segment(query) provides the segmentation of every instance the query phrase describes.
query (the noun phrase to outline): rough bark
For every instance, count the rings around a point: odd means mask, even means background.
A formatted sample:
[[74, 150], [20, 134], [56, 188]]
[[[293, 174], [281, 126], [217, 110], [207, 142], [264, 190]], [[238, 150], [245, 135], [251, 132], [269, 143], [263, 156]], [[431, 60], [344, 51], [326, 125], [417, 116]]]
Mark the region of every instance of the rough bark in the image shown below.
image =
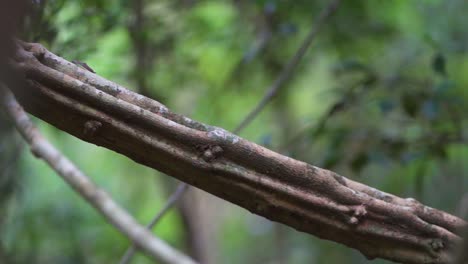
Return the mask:
[[14, 87], [13, 91], [27, 111], [64, 131], [84, 140], [118, 152], [142, 164], [149, 166], [245, 208], [254, 213], [322, 238], [335, 241], [356, 249], [370, 259], [378, 257], [405, 263], [450, 263], [453, 259], [453, 250], [460, 241], [457, 231], [468, 224], [461, 219], [424, 205], [411, 198], [405, 199], [389, 194], [348, 179], [335, 173], [282, 155], [243, 139], [220, 128], [209, 126], [171, 112], [162, 104], [137, 94], [81, 68], [49, 52], [38, 44], [20, 43], [14, 66], [23, 73], [27, 84], [23, 87]]
[[15, 124], [17, 129], [29, 145], [31, 152], [38, 158], [42, 159], [65, 181], [91, 205], [101, 213], [106, 219], [110, 223], [133, 242], [146, 253], [154, 259], [167, 264], [197, 264], [192, 259], [170, 246], [160, 239], [153, 236], [151, 232], [141, 225], [123, 208], [118, 205], [110, 196], [107, 192], [97, 186], [81, 171], [42, 136], [29, 117], [9, 91], [0, 86], [0, 97], [2, 106]]

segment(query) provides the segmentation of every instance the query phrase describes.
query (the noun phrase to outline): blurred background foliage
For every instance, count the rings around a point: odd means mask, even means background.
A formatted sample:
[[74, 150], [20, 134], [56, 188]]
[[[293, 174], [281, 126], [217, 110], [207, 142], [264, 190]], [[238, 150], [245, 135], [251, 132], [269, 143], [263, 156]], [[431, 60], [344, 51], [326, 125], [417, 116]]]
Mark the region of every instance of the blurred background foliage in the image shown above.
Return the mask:
[[[387, 1], [344, 1], [335, 15], [328, 20], [292, 78], [280, 93], [240, 136], [290, 156], [331, 170], [399, 196], [416, 198], [429, 205], [457, 215], [458, 204], [468, 188], [467, 112], [468, 108], [468, 33], [466, 29], [468, 2], [463, 0]], [[299, 46], [326, 1], [244, 0], [170, 0], [94, 1], [35, 0], [24, 30], [23, 39], [41, 43], [53, 52], [69, 60], [83, 60], [100, 75], [162, 102], [175, 111], [212, 125], [233, 129], [254, 106]], [[34, 158], [23, 145], [4, 117], [0, 115], [0, 257], [7, 263], [116, 263], [130, 243], [109, 225], [42, 162]], [[199, 194], [164, 217], [153, 231], [161, 238], [207, 263], [361, 263], [366, 261], [359, 253], [336, 244], [318, 239], [251, 214], [243, 209], [208, 195]], [[143, 223], [148, 223], [174, 189], [175, 181], [113, 152], [82, 142], [38, 120], [39, 127], [49, 139]], [[152, 263], [146, 256], [138, 255], [132, 263]]]

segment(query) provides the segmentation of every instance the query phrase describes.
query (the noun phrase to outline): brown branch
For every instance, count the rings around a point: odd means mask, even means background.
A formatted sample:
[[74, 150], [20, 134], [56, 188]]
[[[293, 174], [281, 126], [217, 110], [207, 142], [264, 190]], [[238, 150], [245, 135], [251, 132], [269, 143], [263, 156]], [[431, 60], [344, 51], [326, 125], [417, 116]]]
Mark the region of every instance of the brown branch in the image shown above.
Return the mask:
[[[279, 90], [292, 75], [300, 60], [305, 54], [308, 48], [315, 38], [323, 22], [335, 12], [339, 5], [340, 0], [337, 0], [330, 3], [318, 17], [316, 22], [315, 20], [313, 24], [311, 30], [306, 38], [292, 59], [285, 67], [278, 78], [266, 92], [262, 99], [260, 100], [258, 105], [246, 116], [234, 130], [234, 134], [239, 134], [264, 108], [274, 97], [278, 92]], [[174, 193], [171, 197], [175, 201], [168, 200], [163, 208], [168, 212], [172, 206], [185, 192], [188, 189], [186, 183], [181, 183], [176, 190], [183, 189], [184, 191]], [[135, 250], [128, 249], [120, 263], [122, 264], [129, 263], [135, 252]], [[156, 214], [160, 215], [161, 213]]]
[[156, 169], [274, 221], [280, 222], [302, 231], [355, 248], [369, 258], [378, 257], [405, 263], [450, 263], [453, 259], [453, 249], [461, 242], [456, 230], [468, 225], [465, 221], [455, 216], [426, 206], [410, 198], [404, 199], [353, 181], [334, 173], [282, 155], [243, 139], [220, 128], [208, 126], [171, 112], [161, 104], [141, 96], [57, 57], [39, 45], [23, 43], [18, 50], [14, 66], [24, 74], [28, 85], [14, 90], [19, 100], [30, 113], [81, 139], [116, 151], [140, 163]]
[[[294, 56], [291, 60], [286, 66], [278, 77], [278, 78], [266, 92], [262, 99], [260, 100], [258, 105], [248, 114], [234, 130], [234, 134], [239, 134], [264, 108], [274, 97], [278, 92], [279, 90], [291, 76], [294, 70], [310, 45], [315, 38], [320, 28], [322, 23], [335, 12], [339, 4], [340, 0], [336, 0], [329, 4], [319, 16], [317, 20], [313, 25], [311, 30], [309, 34]], [[181, 183], [177, 189], [183, 189], [187, 190], [185, 183]], [[177, 200], [183, 195], [185, 191], [177, 193], [175, 200]], [[167, 205], [174, 204], [171, 200], [166, 203], [165, 209]], [[129, 259], [127, 262], [120, 262], [123, 263], [128, 263]]]
[[[464, 264], [468, 263], [468, 228], [466, 228], [460, 232], [463, 237], [463, 241], [458, 249], [457, 258], [455, 262], [455, 264]], [[458, 215], [463, 218], [463, 219], [468, 220], [468, 192], [464, 194], [460, 200], [458, 208]]]
[[[2, 105], [20, 133], [30, 146], [32, 153], [37, 157], [42, 159], [49, 164], [51, 168], [69, 184], [73, 189], [93, 206], [112, 224], [123, 234], [133, 241], [136, 245], [156, 260], [166, 263], [195, 263], [193, 260], [174, 249], [161, 240], [153, 236], [150, 232], [140, 225], [103, 190], [98, 187], [82, 172], [69, 160], [64, 156], [42, 136], [22, 108], [17, 102], [12, 94], [7, 90], [0, 87]], [[98, 123], [89, 124], [89, 130], [99, 129]]]
[[274, 82], [267, 90], [263, 97], [255, 107], [244, 119], [240, 124], [233, 132], [233, 133], [237, 134], [256, 117], [269, 102], [277, 95], [280, 90], [285, 84], [292, 76], [299, 63], [304, 56], [307, 50], [312, 43], [316, 37], [321, 27], [328, 18], [337, 10], [341, 0], [333, 0], [319, 15], [313, 23], [310, 31], [298, 50], [287, 64]]
[[[163, 207], [155, 216], [151, 221], [146, 227], [146, 228], [151, 230], [167, 212], [171, 209], [181, 196], [187, 189], [188, 185], [184, 183], [185, 184], [179, 184], [176, 189], [176, 190], [168, 199]], [[119, 262], [121, 264], [125, 264], [130, 263], [131, 260], [136, 252], [137, 248], [135, 244], [132, 244], [128, 250], [124, 254]]]

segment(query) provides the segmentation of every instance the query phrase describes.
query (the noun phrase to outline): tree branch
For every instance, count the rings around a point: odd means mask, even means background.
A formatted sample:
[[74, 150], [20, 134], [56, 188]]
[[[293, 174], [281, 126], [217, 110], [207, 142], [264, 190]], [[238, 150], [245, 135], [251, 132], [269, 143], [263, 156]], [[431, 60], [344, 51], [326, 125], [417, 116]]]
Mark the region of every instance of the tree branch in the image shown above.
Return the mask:
[[243, 139], [220, 128], [208, 126], [172, 112], [157, 102], [139, 95], [87, 71], [83, 70], [46, 50], [41, 45], [24, 43], [18, 49], [14, 66], [24, 74], [28, 85], [14, 91], [23, 106], [32, 114], [83, 140], [114, 150], [142, 164], [149, 166], [272, 220], [280, 222], [302, 231], [355, 248], [369, 258], [378, 257], [405, 263], [450, 263], [453, 259], [453, 249], [461, 242], [456, 230], [468, 225], [465, 221], [455, 216], [426, 206], [410, 198], [404, 199], [353, 181], [334, 173], [282, 155]]
[[305, 39], [302, 43], [297, 51], [291, 59], [286, 65], [281, 72], [275, 81], [267, 90], [263, 97], [255, 107], [245, 118], [234, 131], [236, 135], [255, 118], [271, 100], [271, 99], [277, 95], [280, 90], [285, 84], [292, 76], [301, 59], [303, 58], [307, 50], [313, 41], [316, 37], [321, 27], [328, 18], [337, 10], [341, 0], [334, 0], [327, 5], [327, 6], [319, 15], [313, 23], [310, 31]]
[[[299, 48], [293, 57], [284, 68], [278, 77], [278, 78], [266, 92], [258, 104], [239, 124], [234, 130], [234, 134], [239, 134], [264, 108], [274, 97], [283, 86], [293, 73], [293, 71], [297, 66], [316, 36], [322, 25], [338, 8], [340, 0], [335, 0], [328, 5], [319, 15], [316, 22], [315, 20], [308, 35]], [[162, 211], [157, 214], [156, 219], [157, 219], [150, 228], [155, 225], [157, 221], [161, 218], [163, 214], [167, 212], [184, 193], [188, 189], [186, 183], [181, 183], [177, 188], [177, 190], [166, 203]], [[128, 263], [134, 254], [135, 250], [128, 249], [120, 263], [124, 264]], [[183, 189], [183, 191], [179, 191], [179, 189]]]
[[174, 249], [161, 240], [153, 236], [150, 232], [140, 225], [104, 191], [98, 187], [82, 172], [69, 160], [65, 157], [43, 137], [11, 93], [5, 89], [0, 87], [2, 105], [20, 133], [30, 146], [32, 153], [37, 157], [42, 159], [80, 195], [99, 211], [109, 222], [130, 239], [140, 248], [156, 260], [166, 263], [195, 263], [193, 260]]
[[[163, 207], [155, 216], [151, 221], [146, 227], [147, 229], [151, 230], [159, 221], [173, 206], [177, 201], [182, 194], [187, 190], [188, 186], [188, 185], [184, 183], [178, 185], [175, 192], [169, 197], [167, 201]], [[133, 256], [136, 252], [137, 248], [135, 244], [132, 244], [127, 250], [119, 262], [121, 264], [125, 264], [129, 263]]]

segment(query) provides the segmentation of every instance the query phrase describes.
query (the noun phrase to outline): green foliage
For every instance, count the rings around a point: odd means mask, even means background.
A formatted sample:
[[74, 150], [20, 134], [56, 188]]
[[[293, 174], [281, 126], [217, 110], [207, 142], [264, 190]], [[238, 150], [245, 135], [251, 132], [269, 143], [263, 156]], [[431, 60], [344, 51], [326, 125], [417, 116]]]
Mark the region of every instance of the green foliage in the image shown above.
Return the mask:
[[[464, 0], [388, 1], [360, 1], [343, 1], [337, 14], [328, 21], [284, 90], [254, 121], [241, 135], [299, 159], [324, 167], [397, 195], [415, 197], [433, 206], [453, 212], [461, 195], [468, 188], [466, 133], [468, 105], [468, 56], [465, 11], [468, 5]], [[134, 28], [136, 14], [131, 1], [50, 1], [36, 8], [39, 15], [31, 18], [29, 38], [42, 43], [66, 59], [86, 61], [99, 75], [159, 99], [176, 111], [212, 125], [233, 129], [256, 104], [303, 40], [326, 1], [292, 1], [270, 0], [244, 1], [144, 1], [144, 22], [141, 28]], [[8, 216], [3, 223], [1, 242], [11, 259], [19, 263], [115, 263], [128, 245], [127, 241], [83, 201], [44, 164], [25, 151], [18, 165], [19, 189], [7, 208]], [[288, 263], [361, 263], [365, 260], [357, 253], [288, 229], [285, 236], [286, 246], [281, 248], [275, 241], [276, 229], [273, 224], [223, 203], [216, 229], [210, 240], [216, 245], [217, 263], [268, 263], [276, 259], [270, 252], [283, 251]], [[169, 191], [163, 177], [155, 177], [155, 172], [107, 150], [86, 144], [45, 125], [40, 127], [49, 139], [142, 222], [146, 223], [163, 204]], [[186, 249], [186, 230], [179, 214], [174, 212], [166, 216], [155, 230], [156, 234], [178, 248]], [[145, 68], [137, 68], [138, 44], [145, 46]], [[148, 85], [145, 91], [139, 90], [137, 76], [143, 76]], [[150, 263], [149, 259], [140, 255], [133, 263]]]

